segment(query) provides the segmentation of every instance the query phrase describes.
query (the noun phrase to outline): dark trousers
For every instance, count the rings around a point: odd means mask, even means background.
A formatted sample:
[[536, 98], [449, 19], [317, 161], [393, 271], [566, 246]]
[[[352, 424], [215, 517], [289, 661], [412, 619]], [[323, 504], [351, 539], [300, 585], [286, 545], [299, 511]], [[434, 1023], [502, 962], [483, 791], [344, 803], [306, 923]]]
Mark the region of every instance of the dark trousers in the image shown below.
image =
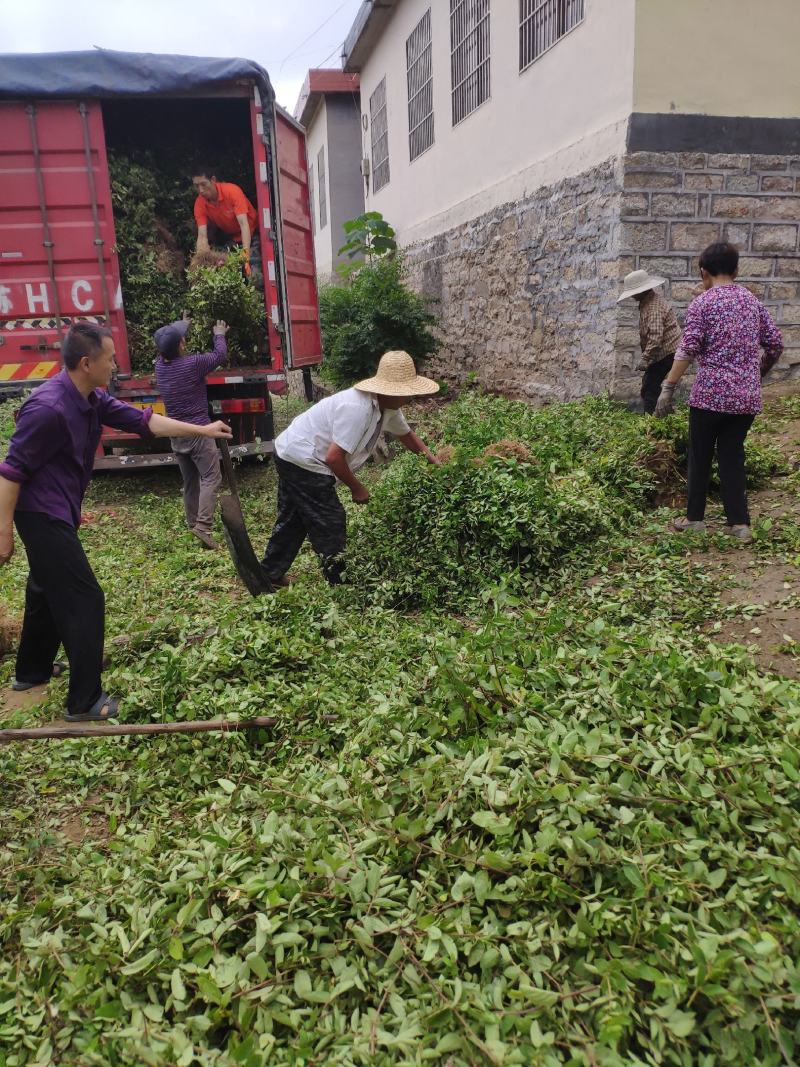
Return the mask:
[[709, 482], [715, 450], [718, 460], [722, 500], [728, 525], [749, 525], [750, 521], [747, 502], [744, 443], [755, 416], [751, 414], [729, 414], [691, 407], [689, 418], [688, 495], [687, 516], [691, 521], [703, 521]]
[[68, 523], [34, 512], [17, 512], [15, 516], [16, 527], [27, 552], [29, 571], [26, 589], [24, 618], [15, 672], [18, 681], [40, 683], [50, 678], [59, 646], [63, 644], [70, 668], [67, 710], [72, 714], [86, 712], [101, 695], [101, 673], [103, 656], [105, 600], [76, 532]]
[[276, 581], [285, 575], [307, 537], [320, 559], [326, 579], [332, 584], [340, 583], [344, 566], [343, 555], [346, 543], [346, 515], [336, 491], [335, 477], [309, 471], [275, 456], [275, 463], [278, 475], [278, 516], [262, 562], [265, 578], [269, 581]]
[[652, 414], [655, 410], [663, 382], [673, 365], [675, 355], [670, 355], [648, 366], [643, 375], [641, 393], [645, 413]]

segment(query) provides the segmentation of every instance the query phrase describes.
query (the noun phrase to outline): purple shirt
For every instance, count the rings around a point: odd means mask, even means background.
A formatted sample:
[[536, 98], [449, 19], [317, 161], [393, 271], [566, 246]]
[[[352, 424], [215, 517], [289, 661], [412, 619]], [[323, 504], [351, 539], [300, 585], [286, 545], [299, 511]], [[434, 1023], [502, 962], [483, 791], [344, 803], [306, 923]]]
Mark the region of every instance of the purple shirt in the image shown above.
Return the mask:
[[35, 389], [20, 409], [5, 462], [0, 464], [0, 476], [21, 485], [16, 511], [43, 513], [68, 523], [77, 529], [80, 523], [81, 504], [92, 473], [94, 458], [104, 425], [150, 437], [149, 423], [152, 409], [141, 410], [119, 401], [104, 391], [96, 390], [87, 398], [79, 392], [66, 371], [62, 372]]
[[688, 308], [680, 347], [687, 359], [697, 359], [697, 371], [689, 402], [690, 406], [718, 412], [737, 414], [757, 414], [762, 410], [761, 377], [779, 358], [783, 349], [782, 336], [766, 308], [750, 291], [737, 284], [728, 284], [713, 287], [696, 298]]
[[167, 413], [169, 417], [197, 425], [207, 425], [211, 422], [208, 412], [208, 399], [205, 379], [207, 374], [226, 361], [227, 348], [224, 336], [215, 335], [212, 353], [183, 355], [169, 361], [160, 356], [156, 359], [155, 370], [157, 385], [165, 403]]

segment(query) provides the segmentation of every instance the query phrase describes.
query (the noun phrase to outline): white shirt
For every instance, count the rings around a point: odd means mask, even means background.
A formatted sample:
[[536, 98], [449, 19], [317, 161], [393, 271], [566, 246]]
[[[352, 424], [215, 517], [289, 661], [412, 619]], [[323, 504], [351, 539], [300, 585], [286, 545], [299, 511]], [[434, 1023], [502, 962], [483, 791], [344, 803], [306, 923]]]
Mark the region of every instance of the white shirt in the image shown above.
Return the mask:
[[349, 467], [355, 472], [365, 463], [375, 446], [382, 430], [402, 437], [411, 430], [400, 410], [380, 410], [376, 395], [350, 388], [323, 399], [293, 420], [274, 442], [276, 454], [283, 460], [317, 473], [332, 475], [331, 469], [324, 461], [331, 444], [336, 444], [346, 453]]

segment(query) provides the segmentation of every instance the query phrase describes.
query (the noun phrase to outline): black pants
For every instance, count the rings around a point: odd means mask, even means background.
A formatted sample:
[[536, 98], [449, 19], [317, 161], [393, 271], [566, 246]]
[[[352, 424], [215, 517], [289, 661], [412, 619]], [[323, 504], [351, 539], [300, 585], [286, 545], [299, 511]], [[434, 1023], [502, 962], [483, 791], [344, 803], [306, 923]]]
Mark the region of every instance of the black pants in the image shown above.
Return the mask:
[[663, 382], [673, 365], [675, 355], [670, 355], [646, 367], [642, 380], [641, 393], [645, 413], [652, 414], [655, 410]]
[[727, 414], [691, 407], [689, 421], [688, 492], [687, 517], [692, 521], [703, 521], [708, 488], [715, 449], [718, 460], [722, 499], [728, 525], [749, 525], [750, 521], [747, 502], [744, 443], [755, 416], [751, 414]]
[[63, 644], [70, 668], [67, 710], [73, 714], [86, 712], [101, 695], [101, 673], [103, 656], [105, 600], [76, 532], [69, 524], [39, 513], [17, 512], [15, 516], [16, 527], [27, 552], [29, 571], [26, 589], [24, 618], [15, 672], [18, 681], [39, 683], [50, 678], [59, 645]]
[[346, 515], [336, 492], [336, 481], [334, 477], [309, 471], [275, 456], [275, 463], [278, 475], [278, 516], [262, 562], [265, 577], [269, 581], [274, 581], [284, 576], [294, 560], [307, 536], [320, 561], [326, 578], [332, 585], [340, 582], [344, 567], [343, 554], [346, 543]]

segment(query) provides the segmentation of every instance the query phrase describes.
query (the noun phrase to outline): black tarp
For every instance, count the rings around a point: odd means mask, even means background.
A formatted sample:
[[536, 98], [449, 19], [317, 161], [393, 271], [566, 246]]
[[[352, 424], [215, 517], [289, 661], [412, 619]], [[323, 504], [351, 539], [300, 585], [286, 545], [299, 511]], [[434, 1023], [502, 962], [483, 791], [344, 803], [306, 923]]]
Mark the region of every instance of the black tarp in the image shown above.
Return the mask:
[[136, 97], [134, 96], [197, 92], [230, 84], [242, 78], [252, 79], [258, 87], [265, 106], [274, 101], [274, 93], [267, 72], [255, 62], [239, 58], [213, 58], [145, 53], [133, 53], [98, 49], [87, 51], [29, 54], [0, 54], [0, 99]]

